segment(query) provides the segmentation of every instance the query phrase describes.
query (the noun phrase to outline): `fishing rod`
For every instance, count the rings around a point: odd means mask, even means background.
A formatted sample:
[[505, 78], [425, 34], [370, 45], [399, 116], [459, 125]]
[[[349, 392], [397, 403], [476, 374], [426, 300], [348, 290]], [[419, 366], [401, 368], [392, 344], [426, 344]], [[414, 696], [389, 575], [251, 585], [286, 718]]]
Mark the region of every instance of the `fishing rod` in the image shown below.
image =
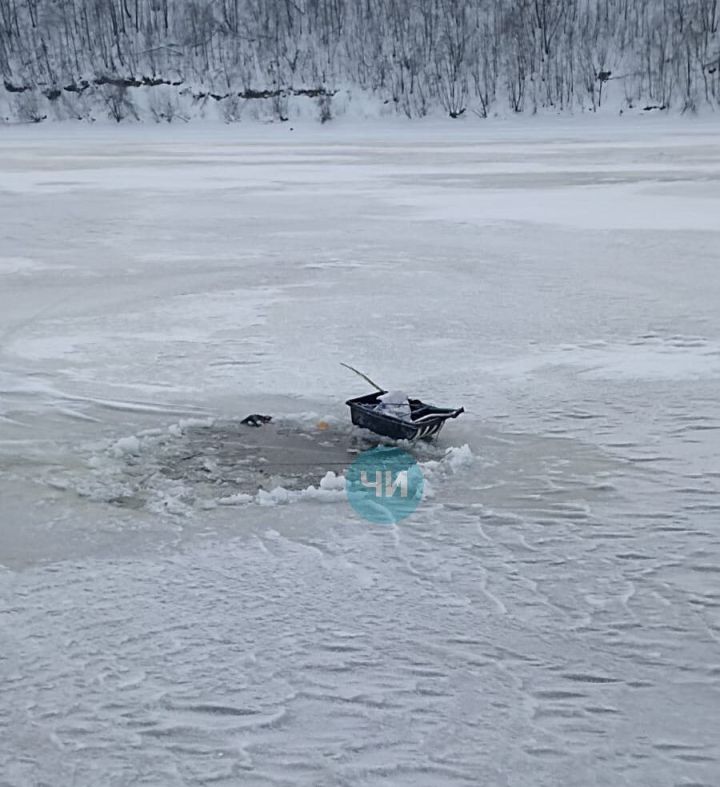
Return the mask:
[[358, 375], [375, 388], [379, 393], [385, 393], [385, 389], [382, 388], [373, 381], [366, 375], [355, 368], [343, 362], [340, 362], [342, 366], [344, 366]]

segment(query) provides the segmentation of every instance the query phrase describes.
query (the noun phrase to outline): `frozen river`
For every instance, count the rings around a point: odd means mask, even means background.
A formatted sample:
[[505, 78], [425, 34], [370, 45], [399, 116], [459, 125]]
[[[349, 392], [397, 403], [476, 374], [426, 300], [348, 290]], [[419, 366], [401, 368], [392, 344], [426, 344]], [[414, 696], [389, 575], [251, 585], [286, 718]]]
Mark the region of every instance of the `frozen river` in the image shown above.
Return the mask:
[[[710, 123], [647, 119], [338, 127], [52, 128], [0, 129], [0, 786], [411, 785], [714, 787], [720, 782], [720, 140]], [[395, 526], [370, 524], [350, 509], [337, 477], [365, 443], [348, 426], [344, 399], [367, 391], [339, 362], [350, 362], [380, 382], [468, 412], [447, 426], [437, 445], [416, 449], [430, 492], [414, 516]], [[250, 412], [272, 413], [273, 425], [250, 431], [238, 421]]]

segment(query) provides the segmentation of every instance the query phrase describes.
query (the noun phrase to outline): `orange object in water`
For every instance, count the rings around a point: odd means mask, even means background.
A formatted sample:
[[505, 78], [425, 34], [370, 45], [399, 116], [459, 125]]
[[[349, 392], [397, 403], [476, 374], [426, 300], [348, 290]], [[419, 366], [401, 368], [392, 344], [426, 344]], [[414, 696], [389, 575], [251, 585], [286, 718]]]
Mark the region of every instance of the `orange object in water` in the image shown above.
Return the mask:
[[329, 428], [329, 424], [325, 421], [324, 420], [320, 420], [316, 425], [319, 430], [326, 430]]

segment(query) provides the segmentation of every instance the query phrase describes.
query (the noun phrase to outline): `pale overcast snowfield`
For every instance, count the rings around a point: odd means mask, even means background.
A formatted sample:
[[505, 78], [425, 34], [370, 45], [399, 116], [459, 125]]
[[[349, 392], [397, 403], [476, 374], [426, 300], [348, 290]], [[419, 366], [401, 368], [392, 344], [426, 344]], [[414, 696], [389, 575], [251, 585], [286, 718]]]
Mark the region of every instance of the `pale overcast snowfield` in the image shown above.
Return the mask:
[[[718, 785], [720, 776], [720, 143], [715, 121], [642, 118], [305, 127], [94, 128], [62, 126], [0, 129], [0, 785], [10, 785], [583, 785]], [[383, 383], [468, 412], [447, 426], [437, 445], [417, 449], [431, 492], [415, 515], [396, 526], [373, 525], [359, 518], [344, 500], [341, 473], [364, 441], [349, 428], [344, 399], [367, 389], [338, 363], [348, 361]], [[251, 431], [237, 422], [250, 412], [272, 413], [274, 425]]]

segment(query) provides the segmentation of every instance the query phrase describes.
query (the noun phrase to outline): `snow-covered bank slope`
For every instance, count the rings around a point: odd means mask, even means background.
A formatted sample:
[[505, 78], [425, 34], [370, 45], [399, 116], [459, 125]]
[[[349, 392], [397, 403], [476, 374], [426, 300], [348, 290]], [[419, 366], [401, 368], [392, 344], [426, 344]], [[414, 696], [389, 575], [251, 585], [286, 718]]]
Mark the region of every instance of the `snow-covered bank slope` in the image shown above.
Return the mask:
[[0, 82], [0, 124], [27, 124], [57, 121], [109, 122], [130, 124], [139, 122], [180, 124], [201, 121], [232, 123], [247, 121], [272, 122], [306, 119], [324, 123], [337, 117], [350, 117], [357, 119], [397, 114], [392, 106], [382, 99], [366, 95], [361, 89], [334, 89], [315, 87], [219, 90], [202, 83], [186, 84], [184, 80], [153, 78], [113, 78], [97, 77], [80, 83], [48, 88], [41, 85]]
[[[117, 78], [118, 83], [131, 83], [129, 87], [108, 86], [100, 76], [98, 85], [91, 79], [80, 93], [74, 84], [63, 87], [48, 87], [29, 84], [0, 83], [0, 126], [63, 122], [134, 125], [138, 123], [182, 125], [188, 123], [258, 123], [311, 121], [321, 124], [329, 122], [430, 118], [436, 120], [449, 116], [446, 110], [439, 102], [426, 105], [421, 114], [400, 110], [397, 101], [356, 86], [316, 87], [217, 90], [202, 83], [188, 85], [155, 78]], [[620, 115], [640, 115], [657, 113], [673, 117], [688, 114], [713, 116], [717, 109], [715, 100], [698, 101], [689, 114], [683, 104], [666, 104], [648, 95], [629, 100], [621, 90], [611, 91], [608, 87], [603, 105], [595, 107], [581, 99], [562, 108], [554, 105], [538, 106], [525, 112], [514, 109], [507, 101], [499, 100], [490, 107], [481, 110], [475, 107], [473, 112], [453, 112], [452, 117], [481, 127], [481, 119], [509, 119], [515, 115], [582, 116], [605, 118]]]
[[654, 0], [535, 0], [331, 0], [223, 0], [201, 3], [191, 0], [140, 0], [118, 3], [0, 0], [0, 78], [9, 99], [1, 115], [30, 123], [46, 116], [135, 118], [176, 119], [195, 115], [214, 103], [227, 120], [236, 120], [254, 100], [265, 94], [274, 118], [291, 117], [293, 98], [298, 92], [317, 95], [320, 118], [327, 119], [338, 110], [337, 93], [369, 97], [373, 105], [403, 116], [420, 117], [441, 112], [452, 117], [512, 112], [563, 111], [611, 106], [617, 109], [649, 105], [689, 112], [720, 103], [720, 15], [715, 2], [658, 3]]
[[[0, 783], [102, 785], [427, 785], [715, 787], [720, 769], [719, 577], [720, 553], [720, 292], [719, 259], [720, 147], [713, 123], [639, 121], [470, 124], [273, 127], [38, 127], [2, 131], [0, 149]], [[276, 474], [267, 483], [306, 489], [343, 466], [350, 438], [343, 399], [364, 389], [339, 361], [365, 368], [379, 382], [467, 408], [425, 463], [461, 457], [432, 478], [433, 496], [397, 528], [361, 521], [339, 495], [245, 499], [258, 470], [238, 446], [238, 416], [268, 411], [291, 430], [288, 441], [266, 452]]]

